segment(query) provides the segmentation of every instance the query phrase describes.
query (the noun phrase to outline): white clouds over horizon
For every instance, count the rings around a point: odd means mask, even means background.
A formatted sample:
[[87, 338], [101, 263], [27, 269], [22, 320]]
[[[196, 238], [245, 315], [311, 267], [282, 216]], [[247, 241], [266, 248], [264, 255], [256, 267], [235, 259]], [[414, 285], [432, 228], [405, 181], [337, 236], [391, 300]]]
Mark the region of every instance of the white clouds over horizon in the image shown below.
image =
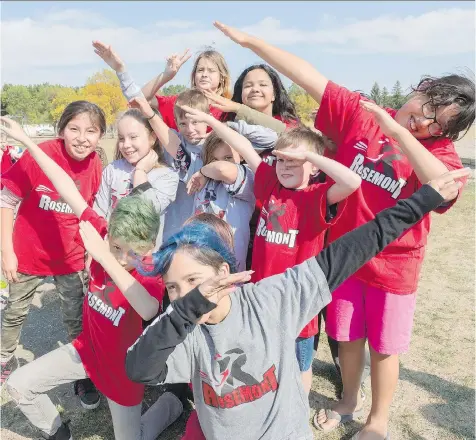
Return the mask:
[[[102, 61], [94, 54], [90, 43], [95, 38], [111, 44], [128, 63], [163, 63], [166, 56], [174, 52], [180, 52], [189, 46], [194, 52], [211, 45], [222, 52], [225, 57], [232, 57], [236, 50], [244, 51], [225, 37], [208, 23], [180, 20], [167, 20], [157, 21], [148, 26], [119, 26], [97, 13], [86, 10], [65, 9], [42, 13], [41, 17], [3, 20], [1, 24], [2, 54], [2, 83], [34, 83], [46, 81], [55, 83], [64, 71], [65, 85], [82, 84], [86, 78], [78, 78], [79, 72], [93, 71], [103, 67]], [[452, 54], [474, 52], [474, 40], [475, 12], [469, 9], [447, 8], [416, 15], [408, 15], [403, 17], [383, 15], [362, 20], [329, 16], [323, 17], [313, 30], [284, 26], [279, 19], [269, 16], [241, 28], [242, 29], [290, 51], [299, 46], [318, 47], [319, 51], [338, 54], [402, 54], [441, 57]], [[45, 79], [49, 71], [52, 76], [51, 80]], [[249, 60], [257, 60], [252, 53]]]

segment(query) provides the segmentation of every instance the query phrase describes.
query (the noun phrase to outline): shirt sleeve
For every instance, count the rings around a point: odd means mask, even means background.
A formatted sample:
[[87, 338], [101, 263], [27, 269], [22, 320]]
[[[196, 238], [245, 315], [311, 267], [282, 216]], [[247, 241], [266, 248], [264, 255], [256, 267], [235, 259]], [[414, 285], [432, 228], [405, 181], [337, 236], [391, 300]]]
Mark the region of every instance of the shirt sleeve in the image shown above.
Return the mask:
[[1, 189], [0, 196], [0, 208], [5, 208], [14, 210], [19, 203], [20, 203], [22, 199], [11, 192], [8, 188], [5, 187]]
[[362, 96], [357, 92], [352, 92], [347, 89], [336, 84], [331, 81], [328, 81], [322, 100], [315, 119], [315, 128], [319, 130], [339, 146], [339, 145], [352, 127], [353, 123], [360, 115], [363, 110], [360, 107], [359, 102]]
[[256, 150], [261, 151], [267, 149], [275, 148], [274, 147], [278, 138], [278, 134], [273, 130], [269, 128], [264, 127], [260, 125], [252, 125], [247, 123], [243, 121], [230, 121], [226, 124], [229, 126], [240, 134], [248, 139]]
[[262, 203], [269, 195], [273, 188], [276, 184], [278, 180], [276, 174], [275, 168], [269, 165], [263, 161], [258, 167], [255, 174], [254, 179], [254, 193], [257, 201]]
[[174, 112], [174, 108], [177, 96], [170, 96], [156, 95], [158, 105], [158, 109], [160, 113], [163, 120], [167, 126], [173, 129], [177, 128], [175, 121]]
[[197, 287], [184, 296], [178, 299], [169, 305], [164, 313], [159, 316], [146, 328], [138, 339], [128, 350], [126, 358], [126, 374], [133, 381], [146, 384], [155, 385], [166, 382], [171, 383], [190, 382], [194, 370], [193, 355], [192, 333], [200, 317], [214, 309], [216, 305], [206, 300]]
[[143, 193], [144, 197], [152, 201], [157, 211], [161, 213], [165, 211], [168, 206], [175, 200], [179, 181], [179, 177], [177, 173], [172, 170], [167, 168], [167, 172], [163, 172], [157, 173], [156, 179], [152, 178], [150, 179], [151, 187]]
[[326, 183], [316, 183], [311, 185], [308, 189], [309, 201], [305, 204], [310, 207], [315, 207], [311, 210], [316, 214], [310, 216], [312, 223], [312, 228], [318, 233], [324, 232], [326, 230], [337, 222], [346, 206], [346, 198], [337, 204], [330, 206], [327, 201], [327, 193], [329, 189], [334, 183], [330, 178]]
[[235, 198], [249, 202], [254, 204], [255, 200], [254, 191], [254, 176], [251, 170], [243, 165], [237, 164], [237, 168], [238, 172], [236, 181], [232, 184], [223, 184], [225, 188], [229, 195]]
[[[463, 168], [463, 165], [453, 143], [450, 139], [437, 139], [429, 145], [425, 145], [425, 142], [421, 142], [430, 152], [446, 166], [449, 171]], [[461, 188], [457, 197], [449, 202], [443, 204], [434, 211], [437, 213], [442, 214], [449, 210], [456, 202], [462, 192], [463, 188]], [[417, 188], [419, 188], [423, 185], [418, 180], [415, 175], [415, 179], [417, 182]], [[466, 184], [467, 178], [464, 178], [462, 182]]]
[[267, 315], [268, 319], [273, 319], [281, 329], [283, 333], [294, 339], [297, 338], [302, 329], [304, 323], [310, 322], [331, 300], [331, 295], [324, 275], [315, 257], [284, 271], [284, 273], [266, 278], [255, 284], [246, 284], [241, 288], [250, 298], [252, 303], [256, 304], [257, 308], [261, 310], [260, 314]]
[[102, 217], [107, 218], [109, 211], [111, 203], [111, 190], [113, 178], [113, 164], [107, 165], [102, 172], [101, 182], [97, 193], [95, 198], [93, 207], [94, 211]]
[[32, 190], [35, 183], [42, 172], [35, 161], [27, 150], [17, 162], [2, 175], [2, 186], [6, 187], [13, 194], [22, 199], [26, 198]]
[[257, 125], [271, 129], [277, 133], [281, 133], [286, 130], [286, 125], [282, 121], [278, 120], [271, 116], [265, 114], [242, 104], [236, 114], [235, 121], [237, 122], [241, 120], [242, 121], [249, 124]]
[[[81, 221], [90, 222], [103, 239], [107, 234], [107, 221], [90, 207], [87, 207], [83, 212], [79, 220]], [[82, 239], [81, 242], [82, 245]]]

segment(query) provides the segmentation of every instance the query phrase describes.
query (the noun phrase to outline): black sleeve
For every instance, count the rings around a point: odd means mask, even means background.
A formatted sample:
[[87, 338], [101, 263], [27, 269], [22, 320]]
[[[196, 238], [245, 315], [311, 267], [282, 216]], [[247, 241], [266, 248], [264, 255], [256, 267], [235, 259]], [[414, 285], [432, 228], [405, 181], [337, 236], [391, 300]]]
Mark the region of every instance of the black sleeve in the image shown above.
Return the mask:
[[407, 230], [423, 218], [427, 214], [438, 207], [444, 200], [442, 196], [429, 185], [424, 185], [409, 198], [401, 200], [393, 207], [384, 210], [377, 214], [373, 220], [349, 232], [330, 244], [318, 254], [316, 258], [327, 280], [331, 292], [335, 290], [338, 286]]
[[143, 193], [148, 190], [152, 188], [152, 187], [151, 183], [147, 181], [133, 188], [129, 195], [138, 195]]
[[126, 358], [126, 374], [130, 380], [141, 383], [155, 385], [164, 382], [167, 376], [167, 360], [177, 345], [183, 342], [201, 316], [213, 310], [217, 305], [204, 298], [197, 287], [183, 297], [175, 301], [168, 306], [165, 312], [158, 317], [148, 326], [137, 340], [128, 350]]

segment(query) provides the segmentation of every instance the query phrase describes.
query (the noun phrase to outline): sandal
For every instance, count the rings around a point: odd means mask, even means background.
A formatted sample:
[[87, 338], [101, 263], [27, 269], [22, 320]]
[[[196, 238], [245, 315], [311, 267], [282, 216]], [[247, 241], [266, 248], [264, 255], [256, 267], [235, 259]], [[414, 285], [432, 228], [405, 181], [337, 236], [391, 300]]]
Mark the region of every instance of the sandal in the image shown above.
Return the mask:
[[317, 411], [313, 418], [313, 424], [315, 428], [323, 432], [331, 432], [339, 426], [349, 422], [363, 415], [363, 408], [359, 409], [361, 410], [357, 410], [350, 414], [346, 414], [342, 415], [330, 409], [325, 409], [326, 417], [326, 422], [329, 420], [336, 420], [338, 421], [337, 425], [333, 426], [332, 428], [326, 429], [320, 424], [318, 422], [318, 417], [319, 411]]

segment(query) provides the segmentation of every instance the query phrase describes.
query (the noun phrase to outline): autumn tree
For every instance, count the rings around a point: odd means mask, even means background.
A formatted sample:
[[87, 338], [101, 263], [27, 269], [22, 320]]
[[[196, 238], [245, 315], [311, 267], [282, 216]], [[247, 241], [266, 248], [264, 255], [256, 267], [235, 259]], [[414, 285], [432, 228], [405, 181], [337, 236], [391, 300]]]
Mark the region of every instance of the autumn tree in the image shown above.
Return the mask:
[[296, 108], [297, 113], [302, 122], [307, 124], [312, 123], [315, 112], [319, 105], [305, 90], [296, 84], [292, 84], [289, 89], [288, 93], [290, 98], [293, 102]]

